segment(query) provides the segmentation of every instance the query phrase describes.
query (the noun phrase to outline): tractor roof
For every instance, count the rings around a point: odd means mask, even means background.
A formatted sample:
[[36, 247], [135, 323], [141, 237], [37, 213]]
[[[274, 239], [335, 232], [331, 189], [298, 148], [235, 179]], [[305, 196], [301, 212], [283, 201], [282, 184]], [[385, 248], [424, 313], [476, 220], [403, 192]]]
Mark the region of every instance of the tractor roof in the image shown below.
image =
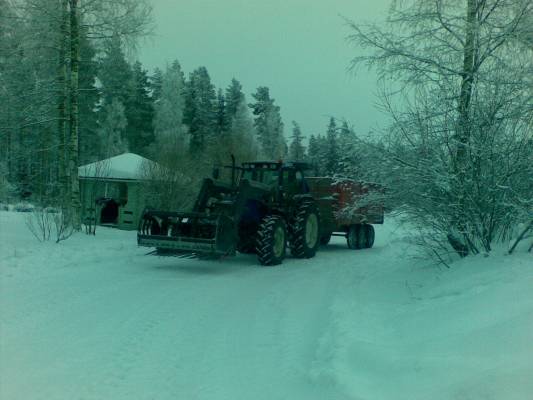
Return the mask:
[[245, 162], [241, 164], [244, 169], [269, 169], [276, 170], [282, 168], [294, 168], [302, 170], [307, 170], [312, 168], [311, 165], [305, 162], [297, 161], [285, 161], [279, 160], [281, 161], [263, 161]]

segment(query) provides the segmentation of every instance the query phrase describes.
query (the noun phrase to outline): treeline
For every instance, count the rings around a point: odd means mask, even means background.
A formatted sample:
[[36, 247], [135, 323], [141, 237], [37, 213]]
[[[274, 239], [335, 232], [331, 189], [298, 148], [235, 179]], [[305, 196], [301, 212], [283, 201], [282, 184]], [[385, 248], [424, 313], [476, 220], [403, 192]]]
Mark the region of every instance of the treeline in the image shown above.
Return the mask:
[[[1, 7], [0, 54], [0, 87], [3, 103], [0, 113], [0, 170], [2, 177], [0, 197], [31, 200], [42, 205], [72, 200], [80, 195], [74, 190], [77, 166], [132, 151], [180, 173], [182, 184], [205, 174], [213, 163], [228, 162], [230, 154], [234, 154], [239, 162], [261, 158], [273, 160], [279, 159], [308, 160], [314, 165], [316, 175], [342, 173], [344, 164], [354, 161], [351, 144], [355, 136], [346, 123], [339, 124], [332, 118], [325, 133], [310, 137], [308, 146], [304, 145], [305, 137], [297, 123], [293, 122], [292, 136], [287, 144], [279, 107], [266, 86], [259, 86], [248, 100], [239, 81], [234, 78], [225, 88], [216, 88], [206, 67], [198, 67], [186, 76], [179, 62], [175, 61], [150, 73], [139, 61], [129, 62], [126, 52], [138, 36], [137, 30], [147, 29], [148, 11], [140, 6], [144, 3], [134, 0], [123, 0], [119, 3], [125, 20], [111, 23], [103, 29], [99, 22], [105, 2], [92, 2], [93, 9], [73, 9], [77, 1], [28, 0], [15, 4], [4, 0]], [[126, 19], [126, 13], [140, 14], [132, 20]], [[73, 16], [78, 18], [77, 27], [71, 26]]]

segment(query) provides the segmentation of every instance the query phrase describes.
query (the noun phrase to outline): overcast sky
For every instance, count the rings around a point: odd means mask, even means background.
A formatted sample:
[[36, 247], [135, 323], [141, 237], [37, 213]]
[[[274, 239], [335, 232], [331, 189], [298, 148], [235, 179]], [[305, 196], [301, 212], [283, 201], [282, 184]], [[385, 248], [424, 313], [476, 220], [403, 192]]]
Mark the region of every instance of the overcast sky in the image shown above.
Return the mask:
[[252, 100], [250, 94], [259, 86], [268, 86], [272, 96], [280, 107], [285, 125], [285, 135], [289, 138], [293, 119], [298, 122], [306, 136], [324, 132], [330, 116], [349, 119], [358, 132], [365, 133], [380, 121], [380, 113], [374, 109], [375, 76], [365, 70], [359, 72], [357, 76], [347, 72], [348, 65], [356, 50], [344, 40], [349, 31], [340, 15], [360, 21], [384, 19], [389, 0], [153, 0], [156, 27], [154, 36], [141, 46], [139, 60], [149, 69], [163, 66], [177, 58], [187, 74], [198, 66], [206, 66], [215, 85], [225, 88], [233, 77], [241, 82], [248, 101]]

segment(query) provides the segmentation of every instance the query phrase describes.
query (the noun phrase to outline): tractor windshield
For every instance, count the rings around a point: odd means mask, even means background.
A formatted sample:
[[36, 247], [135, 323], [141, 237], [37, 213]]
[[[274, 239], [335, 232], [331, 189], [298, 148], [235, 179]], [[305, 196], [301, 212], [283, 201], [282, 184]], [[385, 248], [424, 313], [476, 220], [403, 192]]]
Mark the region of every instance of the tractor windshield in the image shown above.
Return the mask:
[[279, 171], [270, 169], [261, 169], [248, 169], [244, 170], [242, 175], [242, 179], [247, 179], [251, 181], [255, 181], [260, 182], [267, 185], [276, 185], [279, 180]]

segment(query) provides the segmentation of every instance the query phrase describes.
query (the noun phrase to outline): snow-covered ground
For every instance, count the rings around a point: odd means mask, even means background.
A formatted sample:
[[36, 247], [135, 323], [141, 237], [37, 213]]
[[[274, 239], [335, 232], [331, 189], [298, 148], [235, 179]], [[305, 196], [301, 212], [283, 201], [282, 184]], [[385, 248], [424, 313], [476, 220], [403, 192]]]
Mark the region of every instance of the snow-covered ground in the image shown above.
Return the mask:
[[500, 251], [489, 257], [473, 257], [453, 264], [453, 269], [438, 268], [416, 259], [404, 232], [389, 221], [378, 229], [375, 249], [348, 251], [342, 238], [336, 238], [312, 260], [287, 259], [282, 266], [270, 268], [258, 267], [254, 256], [240, 256], [222, 261], [205, 261], [145, 256], [147, 249], [136, 248], [135, 233], [99, 228], [95, 238], [81, 234], [59, 244], [37, 242], [26, 230], [23, 213], [0, 212], [0, 400], [98, 399], [229, 399], [234, 400], [319, 399], [418, 400], [439, 399], [533, 399], [533, 256], [523, 251], [508, 257]]

